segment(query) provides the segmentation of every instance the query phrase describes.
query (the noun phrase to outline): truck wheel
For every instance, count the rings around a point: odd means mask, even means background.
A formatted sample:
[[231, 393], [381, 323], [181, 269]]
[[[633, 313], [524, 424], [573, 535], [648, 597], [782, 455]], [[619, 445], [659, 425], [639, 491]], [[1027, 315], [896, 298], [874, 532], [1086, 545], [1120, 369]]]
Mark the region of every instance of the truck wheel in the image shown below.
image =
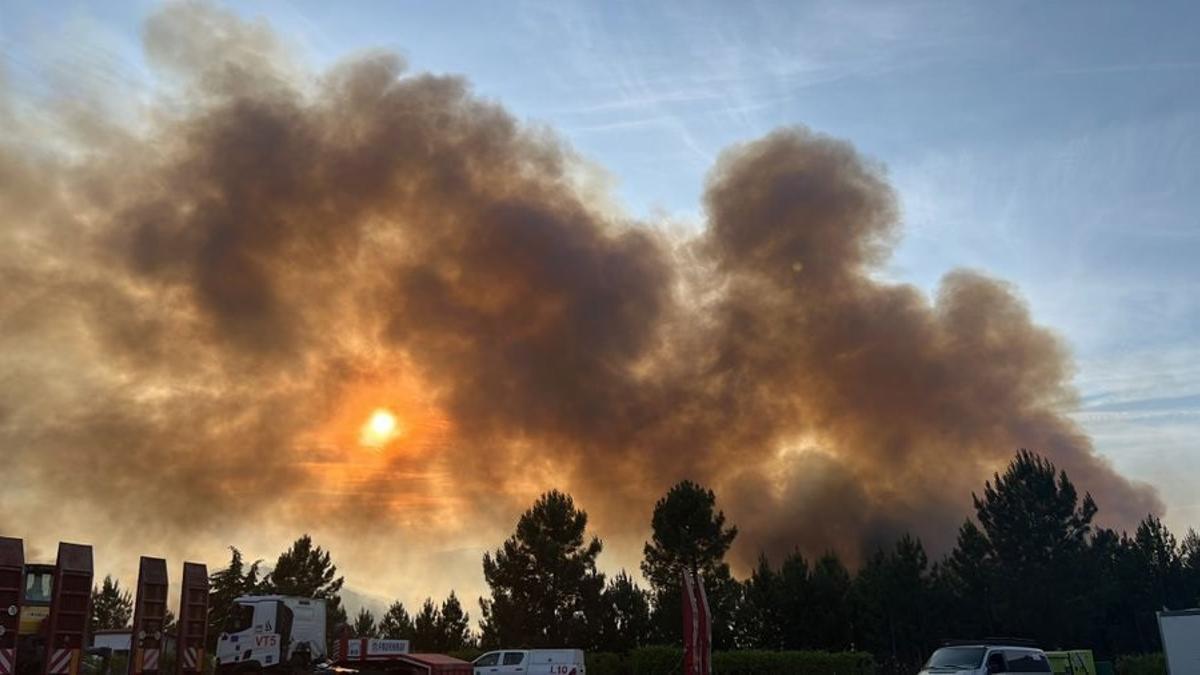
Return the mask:
[[292, 656], [288, 663], [288, 668], [291, 672], [296, 673], [305, 672], [309, 670], [311, 665], [311, 656], [307, 649], [298, 649]]

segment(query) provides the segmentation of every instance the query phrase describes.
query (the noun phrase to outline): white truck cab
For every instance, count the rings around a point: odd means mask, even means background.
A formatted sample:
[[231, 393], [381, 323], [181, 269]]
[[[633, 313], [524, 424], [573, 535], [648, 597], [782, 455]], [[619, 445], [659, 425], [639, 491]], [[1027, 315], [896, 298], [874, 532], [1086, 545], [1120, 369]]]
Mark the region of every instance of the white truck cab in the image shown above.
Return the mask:
[[215, 665], [221, 673], [266, 669], [281, 665], [305, 666], [326, 659], [325, 606], [324, 600], [275, 595], [263, 596], [243, 596], [235, 600], [236, 607], [219, 636], [217, 644]]
[[501, 650], [484, 653], [473, 662], [475, 675], [584, 675], [586, 672], [584, 652], [578, 649], [544, 649], [540, 650]]
[[1045, 653], [1040, 649], [1026, 643], [1014, 641], [989, 640], [977, 642], [956, 642], [948, 644], [935, 651], [920, 671], [920, 675], [998, 675], [1012, 673], [1051, 673], [1051, 665]]

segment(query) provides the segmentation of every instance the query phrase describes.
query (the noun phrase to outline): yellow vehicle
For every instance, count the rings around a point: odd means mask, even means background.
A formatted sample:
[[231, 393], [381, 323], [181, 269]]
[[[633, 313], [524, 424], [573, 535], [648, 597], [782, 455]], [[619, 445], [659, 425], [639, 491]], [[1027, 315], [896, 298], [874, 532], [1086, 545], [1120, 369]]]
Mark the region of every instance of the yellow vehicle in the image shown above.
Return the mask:
[[21, 607], [18, 634], [23, 637], [37, 634], [43, 629], [42, 624], [48, 618], [51, 602], [55, 569], [54, 565], [44, 564], [27, 564], [24, 569], [23, 596]]
[[1045, 652], [1050, 664], [1054, 675], [1098, 675], [1092, 651], [1088, 650], [1072, 650], [1064, 651]]

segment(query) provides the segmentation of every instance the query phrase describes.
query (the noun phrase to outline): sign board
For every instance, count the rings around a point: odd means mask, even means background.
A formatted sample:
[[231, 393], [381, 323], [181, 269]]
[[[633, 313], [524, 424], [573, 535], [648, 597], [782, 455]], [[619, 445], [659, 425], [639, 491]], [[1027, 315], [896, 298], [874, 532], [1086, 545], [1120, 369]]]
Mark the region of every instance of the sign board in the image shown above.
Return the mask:
[[1178, 611], [1158, 611], [1158, 622], [1169, 675], [1200, 675], [1200, 609]]

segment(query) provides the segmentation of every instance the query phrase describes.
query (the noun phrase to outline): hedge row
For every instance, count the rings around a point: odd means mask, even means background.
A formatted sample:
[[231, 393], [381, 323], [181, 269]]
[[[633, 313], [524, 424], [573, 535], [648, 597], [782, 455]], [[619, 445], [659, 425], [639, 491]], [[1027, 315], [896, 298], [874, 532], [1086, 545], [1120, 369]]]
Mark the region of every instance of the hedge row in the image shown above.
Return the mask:
[[[774, 651], [745, 651], [714, 652], [712, 672], [716, 675], [872, 675], [875, 671], [874, 659], [868, 654], [860, 652]], [[600, 653], [587, 653], [587, 667], [589, 675], [667, 675], [680, 672], [683, 655], [683, 649], [672, 647], [645, 647], [633, 651], [627, 655]]]
[[1167, 671], [1164, 655], [1160, 652], [1150, 654], [1119, 657], [1116, 661], [1114, 667], [1116, 675], [1166, 675]]
[[467, 648], [460, 650], [451, 651], [446, 655], [465, 661], [471, 662], [489, 650], [484, 650], [477, 648]]
[[[773, 651], [730, 651], [713, 653], [713, 675], [875, 675], [875, 663], [870, 655], [862, 652]], [[679, 675], [684, 651], [678, 647], [656, 646], [636, 649], [627, 654], [604, 652], [586, 652], [587, 675]], [[457, 658], [470, 661], [485, 652], [478, 650], [463, 650], [450, 653]]]

